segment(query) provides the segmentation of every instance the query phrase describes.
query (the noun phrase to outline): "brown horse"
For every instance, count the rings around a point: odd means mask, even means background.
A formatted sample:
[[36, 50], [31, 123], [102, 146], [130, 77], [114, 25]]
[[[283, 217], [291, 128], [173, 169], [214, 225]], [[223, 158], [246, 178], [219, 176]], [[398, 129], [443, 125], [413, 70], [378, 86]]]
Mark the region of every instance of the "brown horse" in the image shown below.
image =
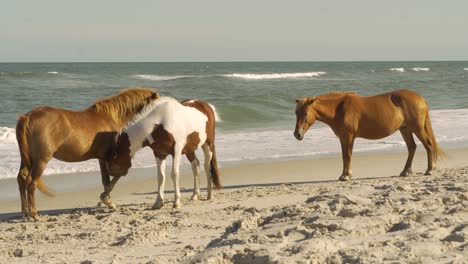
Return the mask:
[[207, 185], [208, 199], [213, 199], [212, 184], [221, 189], [220, 176], [218, 169], [215, 147], [215, 123], [217, 116], [213, 106], [200, 100], [188, 100], [181, 103], [171, 97], [161, 97], [150, 105], [138, 115], [130, 123], [116, 138], [115, 144], [109, 154], [107, 165], [110, 175], [126, 175], [131, 165], [131, 159], [137, 151], [144, 147], [150, 147], [153, 151], [158, 166], [158, 195], [153, 208], [158, 209], [162, 207], [164, 202], [165, 160], [168, 155], [173, 156], [172, 171], [172, 178], [174, 185], [175, 200], [173, 205], [175, 209], [180, 207], [179, 170], [181, 157], [184, 153], [191, 163], [194, 176], [194, 189], [192, 200], [197, 200], [200, 194], [199, 181], [199, 162], [194, 152], [201, 146], [205, 156], [205, 161], [204, 165], [207, 178]]
[[123, 91], [111, 97], [98, 101], [88, 108], [81, 111], [74, 111], [46, 106], [38, 107], [20, 117], [17, 123], [16, 132], [21, 158], [21, 163], [17, 179], [21, 198], [21, 210], [27, 216], [38, 217], [34, 195], [36, 187], [46, 195], [53, 195], [41, 179], [44, 170], [49, 161], [53, 158], [68, 162], [77, 162], [92, 159], [99, 159], [101, 174], [104, 191], [101, 195], [100, 200], [110, 208], [114, 207], [110, 199], [110, 193], [119, 177], [115, 177], [110, 182], [110, 177], [105, 165], [105, 159], [108, 149], [112, 146], [115, 135], [129, 120], [145, 106], [159, 97], [158, 93], [149, 88], [132, 88]]
[[408, 148], [408, 157], [404, 168], [400, 175], [405, 176], [412, 174], [412, 162], [416, 148], [413, 133], [421, 141], [427, 151], [428, 167], [425, 175], [430, 175], [440, 155], [445, 154], [438, 146], [431, 125], [427, 103], [421, 95], [409, 90], [398, 90], [391, 92], [367, 97], [363, 97], [351, 92], [341, 92], [324, 94], [314, 97], [307, 97], [296, 100], [296, 124], [294, 135], [298, 140], [302, 140], [306, 132], [313, 123], [318, 120], [328, 125], [339, 139], [341, 144], [343, 164], [343, 171], [340, 180], [345, 181], [350, 180], [352, 176], [351, 161], [354, 138], [379, 139], [389, 136], [399, 129]]

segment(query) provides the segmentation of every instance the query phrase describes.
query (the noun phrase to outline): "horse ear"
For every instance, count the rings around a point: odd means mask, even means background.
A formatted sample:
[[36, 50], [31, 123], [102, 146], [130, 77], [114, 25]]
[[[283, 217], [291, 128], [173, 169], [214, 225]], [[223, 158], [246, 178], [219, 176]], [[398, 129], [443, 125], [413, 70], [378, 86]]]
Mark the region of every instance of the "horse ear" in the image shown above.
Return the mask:
[[156, 92], [152, 94], [151, 98], [153, 99], [157, 99], [159, 96], [160, 95]]
[[295, 99], [295, 102], [298, 103], [300, 102], [300, 99]]
[[307, 98], [307, 99], [305, 103], [306, 106], [308, 106], [312, 105], [315, 100], [316, 100], [316, 97], [311, 97]]

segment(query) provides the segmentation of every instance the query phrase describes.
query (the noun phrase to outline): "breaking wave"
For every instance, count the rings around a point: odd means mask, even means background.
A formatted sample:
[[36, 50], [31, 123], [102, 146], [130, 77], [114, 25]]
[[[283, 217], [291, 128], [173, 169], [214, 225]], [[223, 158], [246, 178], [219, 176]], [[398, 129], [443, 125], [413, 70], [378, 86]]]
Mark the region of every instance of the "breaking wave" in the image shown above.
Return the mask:
[[171, 80], [184, 78], [203, 77], [205, 76], [198, 76], [186, 75], [174, 76], [160, 75], [142, 74], [140, 75], [132, 75], [132, 77], [147, 80], [158, 81]]
[[325, 72], [301, 72], [297, 73], [236, 73], [220, 75], [202, 75], [198, 76], [192, 75], [178, 75], [174, 76], [164, 75], [156, 75], [146, 74], [136, 75], [132, 75], [132, 77], [146, 80], [159, 81], [172, 80], [184, 78], [202, 78], [217, 77], [238, 78], [246, 80], [253, 80], [276, 79], [280, 79], [303, 78], [312, 78], [321, 76], [327, 73]]
[[416, 72], [421, 71], [427, 71], [425, 72], [430, 71], [430, 68], [416, 67], [412, 68], [413, 71], [418, 71]]
[[325, 72], [304, 72], [300, 73], [276, 73], [260, 74], [244, 73], [246, 74], [236, 73], [223, 75], [226, 77], [238, 78], [255, 80], [270, 79], [277, 79], [298, 78], [305, 78], [318, 77], [323, 75], [327, 73]]
[[399, 68], [390, 68], [389, 71], [404, 72], [405, 72], [405, 68], [401, 67]]

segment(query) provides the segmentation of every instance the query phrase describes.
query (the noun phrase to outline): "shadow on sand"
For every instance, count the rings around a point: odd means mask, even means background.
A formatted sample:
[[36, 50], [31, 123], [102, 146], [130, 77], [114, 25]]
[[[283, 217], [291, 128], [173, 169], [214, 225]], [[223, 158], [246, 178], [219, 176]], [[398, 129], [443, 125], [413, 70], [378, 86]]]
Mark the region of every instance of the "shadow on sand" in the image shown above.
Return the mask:
[[[58, 215], [81, 213], [92, 214], [112, 214], [115, 210], [102, 206], [71, 208], [39, 211], [39, 215], [55, 216]], [[267, 183], [232, 185], [223, 187], [223, 189], [230, 190], [254, 187], [269, 187], [285, 185], [293, 185], [316, 184], [337, 182], [338, 183], [346, 184], [348, 182], [340, 182], [336, 180], [323, 180], [321, 181], [310, 181], [288, 182]], [[19, 212], [13, 212], [7, 213], [0, 214], [0, 222], [12, 223], [31, 222], [30, 218], [23, 217], [23, 213]], [[350, 182], [383, 179], [397, 178], [402, 176], [389, 176], [385, 177], [371, 177], [354, 179]], [[117, 209], [135, 206], [142, 205], [133, 203], [134, 204], [124, 204], [118, 205]], [[143, 193], [132, 193], [132, 195], [154, 195], [158, 192], [145, 192]], [[189, 193], [193, 192], [193, 189], [181, 189], [181, 193]], [[153, 210], [149, 208], [142, 208], [138, 210]], [[165, 193], [174, 193], [174, 191], [165, 191]], [[206, 191], [205, 187], [200, 189]]]
[[[247, 184], [235, 185], [225, 186], [222, 188], [226, 190], [239, 189], [253, 187], [271, 187], [285, 185], [297, 185], [312, 184], [331, 183], [335, 182], [340, 183], [346, 183], [348, 182], [343, 182], [336, 180], [322, 180], [320, 181], [309, 181], [287, 182], [265, 183], [251, 184]], [[395, 175], [394, 176], [378, 177], [371, 177], [354, 179], [350, 182], [359, 181], [371, 180], [382, 179], [389, 179], [399, 177]], [[144, 195], [157, 194], [157, 191], [153, 192], [131, 193], [134, 195]], [[189, 193], [193, 192], [193, 189], [184, 189], [180, 188], [182, 193]], [[166, 189], [165, 193], [175, 193], [172, 190], [168, 191]], [[199, 188], [202, 190], [206, 191], [206, 188]]]

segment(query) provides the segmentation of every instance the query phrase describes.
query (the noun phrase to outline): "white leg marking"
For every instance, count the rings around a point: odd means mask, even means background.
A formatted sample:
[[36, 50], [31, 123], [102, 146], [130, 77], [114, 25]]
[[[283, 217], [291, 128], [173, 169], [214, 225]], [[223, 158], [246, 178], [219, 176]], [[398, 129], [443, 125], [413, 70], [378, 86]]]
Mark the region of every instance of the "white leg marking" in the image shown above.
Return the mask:
[[191, 200], [198, 200], [198, 199], [200, 195], [200, 186], [199, 167], [199, 161], [197, 157], [195, 155], [195, 159], [191, 164], [194, 177], [194, 187], [193, 194]]
[[207, 178], [207, 199], [210, 200], [214, 198], [213, 196], [212, 189], [212, 184], [211, 173], [210, 164], [212, 157], [212, 153], [208, 145], [207, 144], [203, 144], [202, 147], [205, 157], [205, 161], [204, 165], [205, 171]]
[[165, 175], [165, 159], [162, 159], [156, 158], [158, 174], [158, 192], [156, 201], [154, 205], [153, 204], [153, 209], [159, 209], [163, 207], [164, 201], [164, 195]]
[[172, 178], [174, 185], [174, 193], [175, 195], [174, 208], [180, 208], [180, 197], [181, 199], [179, 184], [179, 169], [181, 158], [181, 151], [176, 145], [174, 153], [175, 152], [173, 159], [172, 174]]

